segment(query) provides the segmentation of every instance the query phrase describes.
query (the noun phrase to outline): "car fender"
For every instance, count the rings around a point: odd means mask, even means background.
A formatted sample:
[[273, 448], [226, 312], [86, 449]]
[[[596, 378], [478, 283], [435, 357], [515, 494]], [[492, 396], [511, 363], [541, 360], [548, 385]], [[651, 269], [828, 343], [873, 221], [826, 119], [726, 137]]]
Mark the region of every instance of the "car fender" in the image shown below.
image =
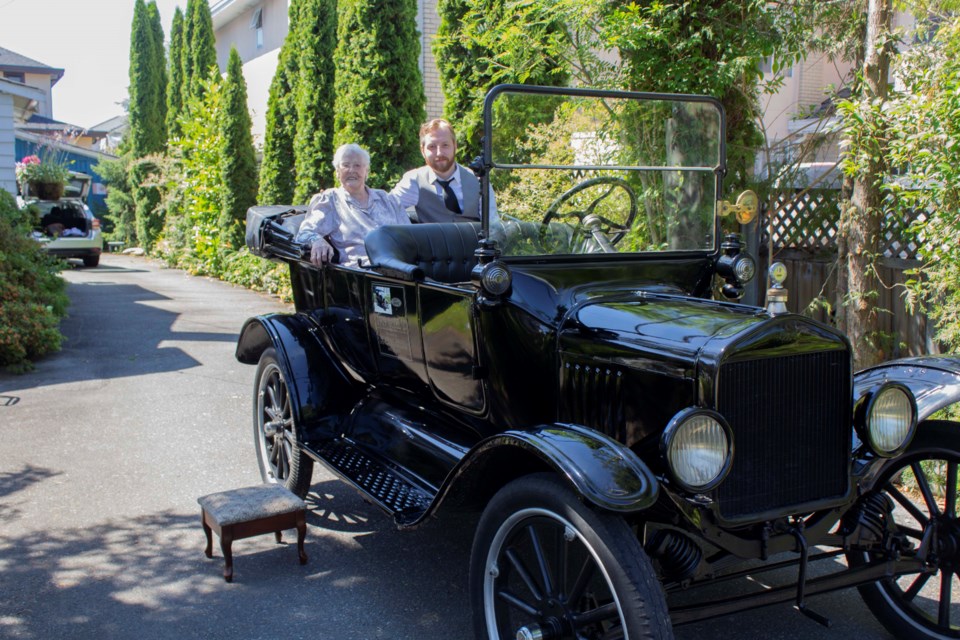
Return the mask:
[[889, 361], [854, 374], [854, 396], [855, 404], [886, 382], [896, 382], [904, 385], [911, 391], [916, 399], [918, 412], [918, 422], [922, 422], [938, 410], [960, 401], [960, 356], [922, 356]]
[[468, 453], [453, 472], [446, 488], [455, 490], [461, 499], [485, 500], [506, 483], [528, 473], [551, 470], [561, 476], [579, 496], [599, 508], [622, 513], [641, 511], [653, 505], [657, 499], [659, 486], [656, 478], [644, 462], [632, 451], [620, 443], [594, 430], [576, 424], [550, 424], [527, 430], [509, 430], [481, 441]]
[[359, 399], [359, 390], [337, 363], [320, 338], [320, 328], [304, 314], [270, 314], [249, 318], [242, 328], [236, 349], [236, 359], [246, 364], [257, 364], [263, 352], [270, 347], [274, 348], [290, 394], [294, 420], [303, 427], [300, 431], [306, 439], [333, 435], [335, 424]]

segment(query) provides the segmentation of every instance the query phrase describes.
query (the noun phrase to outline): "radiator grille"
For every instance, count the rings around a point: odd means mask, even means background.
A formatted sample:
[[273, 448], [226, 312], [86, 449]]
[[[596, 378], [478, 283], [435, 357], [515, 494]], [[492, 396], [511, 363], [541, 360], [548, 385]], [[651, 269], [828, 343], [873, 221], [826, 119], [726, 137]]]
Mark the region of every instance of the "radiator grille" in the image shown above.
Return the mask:
[[729, 475], [719, 488], [717, 496], [721, 514], [727, 519], [743, 519], [753, 514], [782, 510], [844, 495], [848, 487], [848, 463], [851, 444], [850, 387], [849, 357], [846, 351], [832, 351], [738, 362], [722, 365], [718, 374], [718, 409], [728, 420], [734, 435], [734, 461]]

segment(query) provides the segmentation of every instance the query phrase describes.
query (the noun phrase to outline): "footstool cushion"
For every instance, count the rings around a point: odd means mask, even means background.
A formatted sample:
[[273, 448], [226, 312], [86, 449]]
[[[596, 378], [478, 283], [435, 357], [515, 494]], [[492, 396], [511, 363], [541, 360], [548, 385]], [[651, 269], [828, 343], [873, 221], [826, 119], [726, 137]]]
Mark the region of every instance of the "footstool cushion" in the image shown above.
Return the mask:
[[202, 513], [202, 524], [207, 538], [206, 557], [212, 557], [212, 531], [219, 535], [225, 560], [224, 577], [227, 582], [232, 582], [233, 570], [231, 545], [234, 540], [274, 532], [278, 543], [282, 540], [281, 533], [283, 529], [297, 528], [298, 534], [298, 553], [301, 565], [308, 561], [303, 546], [306, 530], [306, 503], [280, 484], [264, 484], [209, 494], [198, 498]]

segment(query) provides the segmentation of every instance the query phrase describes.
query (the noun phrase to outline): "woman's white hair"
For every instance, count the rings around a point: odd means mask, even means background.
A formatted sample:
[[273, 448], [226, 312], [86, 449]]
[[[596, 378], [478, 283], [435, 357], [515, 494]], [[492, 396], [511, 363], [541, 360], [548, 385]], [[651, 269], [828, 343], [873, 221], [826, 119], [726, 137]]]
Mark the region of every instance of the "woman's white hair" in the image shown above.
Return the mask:
[[332, 163], [335, 169], [339, 167], [341, 162], [346, 155], [353, 154], [361, 156], [368, 168], [370, 164], [370, 154], [362, 147], [354, 143], [349, 143], [339, 146], [335, 152]]

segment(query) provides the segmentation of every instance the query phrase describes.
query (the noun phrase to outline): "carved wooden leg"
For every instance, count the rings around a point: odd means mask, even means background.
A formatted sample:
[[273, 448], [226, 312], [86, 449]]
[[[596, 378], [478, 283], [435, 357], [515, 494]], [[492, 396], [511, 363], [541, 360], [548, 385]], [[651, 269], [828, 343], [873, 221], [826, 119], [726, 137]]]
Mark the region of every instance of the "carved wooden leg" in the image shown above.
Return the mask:
[[308, 560], [308, 558], [304, 550], [304, 543], [306, 531], [305, 513], [299, 513], [297, 520], [297, 540], [299, 561], [301, 565], [306, 564]]
[[206, 538], [206, 543], [205, 554], [207, 558], [212, 558], [212, 531], [210, 527], [206, 521], [206, 514], [202, 512], [202, 524]]
[[232, 582], [233, 576], [233, 567], [232, 548], [233, 534], [232, 527], [223, 527], [221, 533], [221, 548], [225, 559], [224, 578], [227, 583]]
[[282, 532], [278, 530], [278, 531], [275, 532], [275, 535], [276, 543], [280, 544], [282, 541]]

